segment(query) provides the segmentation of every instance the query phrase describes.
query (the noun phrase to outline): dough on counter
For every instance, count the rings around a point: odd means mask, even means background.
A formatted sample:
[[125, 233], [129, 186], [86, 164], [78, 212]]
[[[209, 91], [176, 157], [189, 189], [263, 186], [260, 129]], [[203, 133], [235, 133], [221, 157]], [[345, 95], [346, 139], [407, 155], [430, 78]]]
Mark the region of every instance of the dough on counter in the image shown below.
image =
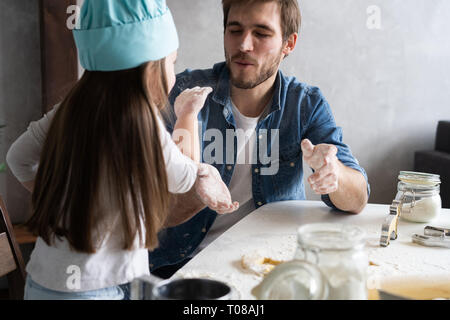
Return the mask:
[[276, 260], [268, 257], [264, 257], [260, 255], [256, 254], [247, 254], [242, 256], [241, 260], [241, 264], [244, 269], [252, 271], [257, 274], [263, 276], [270, 272], [277, 265], [285, 261]]

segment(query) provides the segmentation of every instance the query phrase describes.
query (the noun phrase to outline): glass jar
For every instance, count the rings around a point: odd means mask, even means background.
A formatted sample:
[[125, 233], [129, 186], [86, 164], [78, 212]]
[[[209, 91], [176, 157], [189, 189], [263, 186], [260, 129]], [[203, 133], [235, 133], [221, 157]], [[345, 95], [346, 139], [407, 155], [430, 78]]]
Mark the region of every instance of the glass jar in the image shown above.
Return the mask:
[[398, 178], [399, 180], [397, 188], [397, 193], [395, 199], [399, 201], [400, 217], [405, 220], [424, 223], [432, 220], [440, 214], [442, 204], [440, 194], [440, 176], [438, 175], [425, 173], [404, 171], [400, 171]]
[[298, 230], [298, 246], [295, 255], [295, 259], [308, 261], [317, 265], [326, 280], [328, 291], [327, 300], [367, 300], [367, 269], [369, 264], [367, 254], [365, 250], [365, 232], [360, 228], [355, 226], [331, 223], [319, 223], [301, 226]]
[[328, 296], [328, 291], [327, 282], [321, 271], [315, 264], [302, 260], [294, 260], [280, 263], [269, 273], [265, 276], [261, 283], [252, 289], [252, 293], [258, 300], [326, 300]]

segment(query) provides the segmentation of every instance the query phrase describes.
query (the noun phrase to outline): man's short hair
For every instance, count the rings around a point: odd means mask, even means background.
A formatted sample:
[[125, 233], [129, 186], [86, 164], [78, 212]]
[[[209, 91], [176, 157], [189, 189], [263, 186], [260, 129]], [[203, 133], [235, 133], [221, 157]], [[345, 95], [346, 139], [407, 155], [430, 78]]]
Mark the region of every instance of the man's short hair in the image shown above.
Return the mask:
[[284, 42], [288, 39], [291, 34], [299, 32], [301, 24], [301, 14], [297, 0], [222, 0], [223, 11], [224, 15], [224, 28], [226, 29], [228, 17], [229, 12], [231, 7], [236, 4], [239, 5], [255, 3], [262, 2], [260, 3], [269, 2], [275, 2], [279, 4], [281, 15], [281, 26], [283, 38]]

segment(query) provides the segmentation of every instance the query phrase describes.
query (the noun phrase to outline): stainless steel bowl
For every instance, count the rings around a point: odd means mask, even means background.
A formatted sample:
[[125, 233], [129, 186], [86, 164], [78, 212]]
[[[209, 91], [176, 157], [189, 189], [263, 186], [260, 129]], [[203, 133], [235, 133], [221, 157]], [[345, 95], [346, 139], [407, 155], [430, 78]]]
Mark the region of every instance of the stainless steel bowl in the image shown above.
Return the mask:
[[232, 290], [230, 286], [220, 281], [209, 279], [196, 278], [167, 280], [162, 280], [151, 276], [149, 277], [143, 277], [133, 281], [131, 291], [131, 299], [136, 300], [228, 300], [232, 298]]

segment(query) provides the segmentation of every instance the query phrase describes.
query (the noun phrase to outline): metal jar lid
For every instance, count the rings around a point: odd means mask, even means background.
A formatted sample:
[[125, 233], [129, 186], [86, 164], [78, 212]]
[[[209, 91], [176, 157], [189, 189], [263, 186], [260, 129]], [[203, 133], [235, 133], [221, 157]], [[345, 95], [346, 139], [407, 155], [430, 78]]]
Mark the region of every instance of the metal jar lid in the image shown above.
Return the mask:
[[425, 173], [419, 172], [404, 171], [400, 171], [398, 178], [399, 180], [404, 182], [406, 183], [420, 185], [437, 185], [441, 183], [440, 176], [436, 174]]

